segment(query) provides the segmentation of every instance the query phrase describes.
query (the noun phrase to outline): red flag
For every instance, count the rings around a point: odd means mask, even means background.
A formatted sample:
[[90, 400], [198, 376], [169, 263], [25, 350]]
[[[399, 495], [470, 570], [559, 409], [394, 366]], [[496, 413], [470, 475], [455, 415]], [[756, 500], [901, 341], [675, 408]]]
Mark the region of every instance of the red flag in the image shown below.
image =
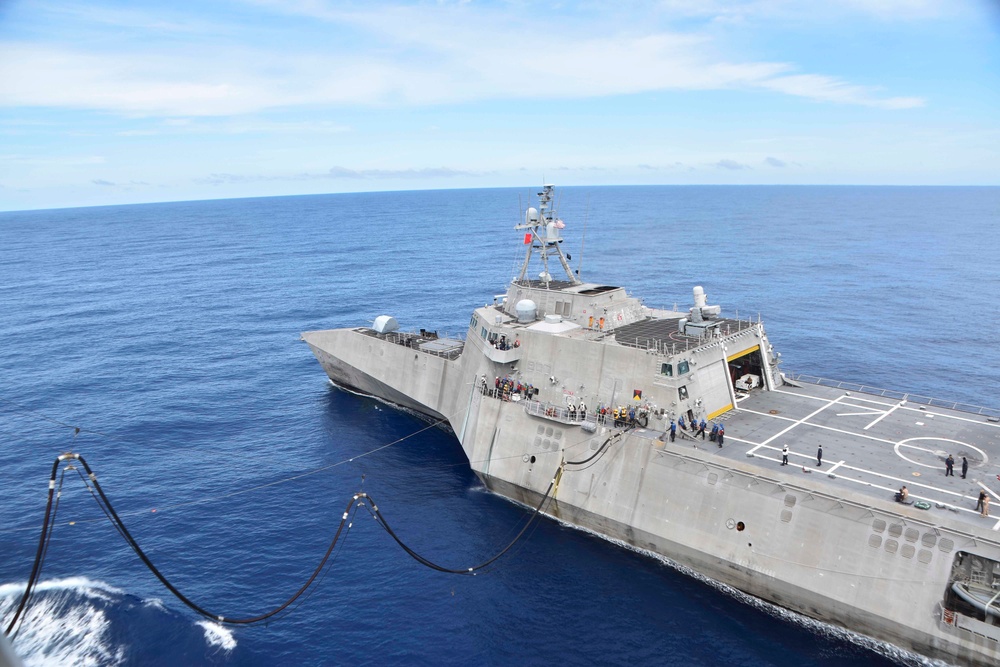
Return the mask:
[[532, 234], [527, 232], [524, 236], [524, 244], [526, 245], [531, 243], [532, 239]]

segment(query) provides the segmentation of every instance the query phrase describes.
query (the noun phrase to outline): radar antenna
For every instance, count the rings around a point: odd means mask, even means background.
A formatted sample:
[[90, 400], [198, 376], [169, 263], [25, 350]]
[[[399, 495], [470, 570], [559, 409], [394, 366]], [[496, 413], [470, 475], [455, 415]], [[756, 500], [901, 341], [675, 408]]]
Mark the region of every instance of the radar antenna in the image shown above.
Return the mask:
[[539, 275], [539, 279], [547, 288], [552, 280], [549, 270], [549, 256], [557, 257], [570, 283], [581, 284], [580, 280], [572, 271], [560, 246], [563, 240], [560, 235], [560, 231], [564, 226], [563, 221], [557, 218], [553, 199], [555, 186], [546, 184], [538, 195], [539, 209], [529, 207], [525, 213], [523, 223], [516, 225], [515, 230], [525, 230], [525, 243], [528, 247], [517, 281], [525, 281], [532, 256], [537, 250], [544, 269]]

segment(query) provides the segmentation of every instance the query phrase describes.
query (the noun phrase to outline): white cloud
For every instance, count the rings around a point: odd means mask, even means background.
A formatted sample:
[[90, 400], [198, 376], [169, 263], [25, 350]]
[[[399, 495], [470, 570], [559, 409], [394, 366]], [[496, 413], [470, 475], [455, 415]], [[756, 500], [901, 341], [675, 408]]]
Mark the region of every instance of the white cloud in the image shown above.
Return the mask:
[[54, 166], [65, 167], [71, 167], [97, 165], [104, 165], [108, 160], [103, 156], [37, 156], [21, 154], [2, 154], [0, 157], [0, 163], [7, 162], [16, 163], [22, 165], [39, 166], [50, 167]]
[[118, 131], [117, 136], [194, 135], [201, 134], [224, 135], [259, 134], [273, 135], [302, 134], [312, 136], [352, 132], [352, 127], [329, 121], [274, 121], [243, 117], [222, 119], [206, 118], [170, 118], [145, 127]]
[[759, 83], [762, 87], [787, 94], [800, 96], [818, 101], [852, 104], [888, 109], [905, 109], [923, 106], [925, 102], [921, 97], [878, 97], [878, 90], [872, 87], [852, 85], [832, 77], [810, 74], [775, 76]]
[[[348, 45], [306, 43], [294, 48], [255, 46], [248, 34], [244, 47], [213, 43], [211, 36], [185, 34], [185, 39], [105, 53], [46, 44], [6, 41], [0, 47], [5, 56], [0, 63], [0, 105], [11, 107], [43, 107], [93, 109], [135, 116], [225, 116], [288, 108], [362, 106], [414, 106], [502, 99], [579, 99], [667, 90], [760, 89], [822, 101], [895, 109], [919, 106], [924, 102], [916, 97], [884, 96], [877, 88], [857, 86], [830, 76], [798, 72], [792, 63], [751, 61], [739, 62], [716, 55], [716, 45], [707, 36], [652, 29], [638, 34], [635, 26], [615, 31], [599, 25], [568, 21], [539, 37], [531, 16], [501, 14], [473, 6], [399, 7], [344, 11], [322, 3], [310, 2], [277, 7], [327, 21], [362, 34]], [[155, 18], [127, 16], [122, 20], [155, 25]], [[752, 8], [784, 4], [776, 1], [739, 3]]]
[[733, 171], [752, 169], [749, 165], [743, 164], [730, 159], [722, 159], [715, 163], [713, 166], [717, 168]]
[[755, 18], [798, 20], [805, 18], [814, 20], [821, 16], [825, 18], [837, 16], [869, 16], [884, 20], [908, 21], [932, 19], [968, 10], [962, 7], [963, 3], [952, 0], [827, 0], [823, 2], [804, 2], [800, 0], [660, 0], [659, 6], [663, 13], [670, 16], [700, 18], [727, 23], [739, 22]]
[[447, 179], [466, 176], [482, 176], [487, 173], [455, 169], [447, 167], [396, 169], [353, 169], [340, 166], [335, 166], [324, 172], [305, 172], [290, 174], [262, 173], [252, 174], [213, 173], [206, 176], [193, 179], [195, 183], [211, 185], [238, 184], [262, 182], [289, 181], [341, 180], [406, 180]]

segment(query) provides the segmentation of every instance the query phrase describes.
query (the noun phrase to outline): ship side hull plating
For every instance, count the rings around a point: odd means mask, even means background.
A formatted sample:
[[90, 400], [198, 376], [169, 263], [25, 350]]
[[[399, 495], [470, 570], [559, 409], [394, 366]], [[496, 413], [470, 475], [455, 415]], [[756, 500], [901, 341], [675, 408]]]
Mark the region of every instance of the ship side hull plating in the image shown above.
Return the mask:
[[[980, 666], [1000, 663], [1000, 623], [955, 601], [949, 592], [958, 580], [979, 592], [1000, 589], [1000, 544], [992, 522], [966, 506], [969, 483], [920, 475], [941, 465], [943, 447], [970, 459], [972, 479], [991, 481], [990, 462], [1000, 460], [1000, 426], [979, 415], [910, 404], [902, 394], [856, 395], [833, 387], [785, 385], [762, 322], [720, 319], [699, 286], [694, 289], [695, 305], [688, 313], [648, 309], [621, 288], [571, 281], [558, 284], [524, 280], [512, 282], [505, 301], [474, 310], [464, 341], [438, 340], [435, 334], [392, 334], [362, 328], [307, 332], [302, 334], [332, 381], [448, 423], [459, 440], [474, 471], [490, 490], [527, 505], [538, 505], [553, 479], [559, 479], [543, 511], [561, 520], [667, 558], [712, 579], [769, 602], [936, 659]], [[680, 427], [681, 422], [716, 422], [728, 431], [723, 447]], [[891, 501], [900, 483], [912, 485], [912, 499], [926, 501], [927, 511]], [[792, 461], [781, 464], [783, 447]]]
[[[932, 657], [969, 664], [995, 664], [997, 644], [941, 625], [941, 603], [952, 566], [953, 551], [924, 547], [931, 541], [969, 542], [967, 533], [931, 523], [919, 511], [846, 491], [830, 492], [783, 468], [762, 470], [756, 465], [718, 458], [711, 444], [684, 437], [670, 444], [662, 421], [624, 433], [590, 466], [567, 466], [545, 512], [561, 520], [671, 559], [712, 579], [778, 605]], [[527, 414], [524, 401], [503, 401], [484, 391], [481, 378], [493, 376], [495, 367], [479, 344], [467, 344], [461, 359], [451, 361], [348, 330], [339, 330], [324, 337], [305, 335], [331, 380], [436, 418], [447, 419], [466, 451], [474, 471], [491, 490], [527, 505], [537, 505], [563, 458], [583, 458], [596, 452], [607, 438], [621, 430], [602, 425], [591, 435], [576, 425], [563, 425]], [[872, 529], [873, 521], [916, 528], [918, 532], [897, 537], [898, 547], [872, 548], [890, 539]]]

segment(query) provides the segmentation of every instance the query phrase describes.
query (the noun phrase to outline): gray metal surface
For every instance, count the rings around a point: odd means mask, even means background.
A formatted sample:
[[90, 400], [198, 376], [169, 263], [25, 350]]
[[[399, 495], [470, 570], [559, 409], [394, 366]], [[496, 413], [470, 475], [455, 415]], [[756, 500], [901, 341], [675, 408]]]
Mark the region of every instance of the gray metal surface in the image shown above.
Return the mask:
[[[724, 447], [720, 449], [708, 440], [678, 440], [674, 446], [702, 448], [730, 460], [747, 460], [769, 473], [780, 472], [829, 487], [830, 494], [840, 490], [863, 493], [882, 500], [892, 500], [897, 489], [906, 484], [912, 501], [924, 500], [932, 505], [927, 518], [933, 521], [960, 520], [977, 527], [1000, 531], [1000, 517], [982, 519], [974, 506], [983, 487], [1000, 492], [1000, 424], [990, 422], [985, 416], [898, 401], [873, 395], [818, 386], [791, 387], [787, 385], [773, 392], [756, 391], [738, 402], [738, 409], [728, 414]], [[945, 476], [945, 460], [950, 453], [955, 458], [954, 476]], [[781, 467], [781, 449], [789, 445], [789, 466]], [[965, 480], [961, 476], [963, 455], [970, 464]], [[823, 447], [822, 465], [817, 466], [817, 449]]]
[[[1000, 625], [955, 601], [951, 593], [955, 581], [1000, 591], [1000, 517], [981, 517], [975, 508], [981, 491], [994, 500], [1000, 516], [1000, 424], [995, 410], [971, 409], [885, 390], [860, 391], [836, 381], [786, 383], [762, 322], [722, 319], [698, 286], [693, 291], [695, 306], [686, 312], [650, 309], [623, 289], [594, 283], [524, 279], [530, 253], [519, 280], [511, 283], [502, 302], [474, 309], [464, 342], [440, 340], [434, 332], [377, 334], [366, 328], [307, 332], [303, 335], [332, 381], [448, 422], [476, 472], [489, 488], [521, 502], [536, 505], [556, 474], [559, 478], [545, 511], [562, 520], [664, 556], [722, 582], [785, 607], [950, 662], [983, 665], [1000, 664]], [[667, 435], [670, 422], [681, 417], [725, 424], [724, 447], [681, 430], [673, 443]], [[626, 429], [596, 413], [628, 405], [648, 418], [647, 427]], [[525, 298], [537, 304], [537, 323], [519, 321], [515, 305]], [[698, 337], [678, 333], [681, 319], [697, 322]], [[894, 493], [906, 484], [912, 504], [894, 503]], [[743, 377], [750, 373], [763, 385], [745, 394]], [[532, 400], [518, 400], [517, 386], [531, 386]], [[954, 476], [945, 476], [945, 458], [954, 456]], [[602, 454], [584, 466], [571, 464], [598, 452]], [[790, 464], [780, 465], [786, 445]], [[962, 479], [962, 456], [970, 466]]]

